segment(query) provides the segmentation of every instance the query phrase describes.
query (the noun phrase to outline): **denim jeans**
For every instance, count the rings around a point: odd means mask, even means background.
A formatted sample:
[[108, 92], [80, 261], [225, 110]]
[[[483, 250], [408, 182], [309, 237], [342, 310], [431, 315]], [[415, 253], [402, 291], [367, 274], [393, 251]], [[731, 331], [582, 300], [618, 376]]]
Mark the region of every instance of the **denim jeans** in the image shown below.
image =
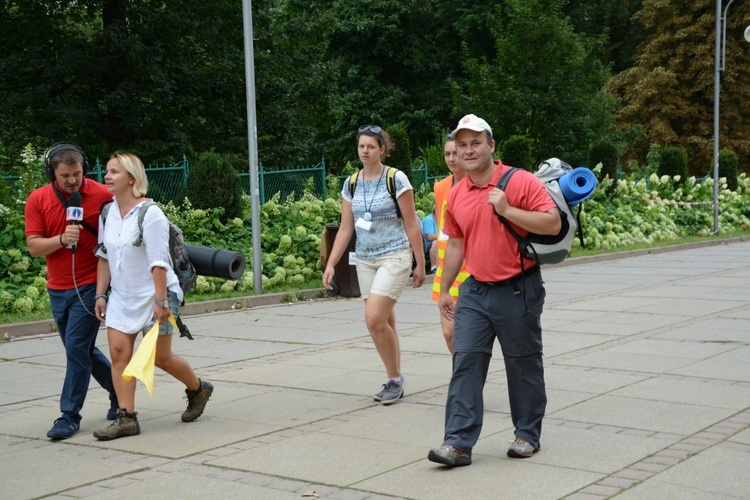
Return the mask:
[[48, 290], [52, 314], [55, 321], [66, 352], [66, 374], [60, 401], [61, 412], [78, 420], [82, 419], [80, 413], [86, 397], [91, 376], [110, 394], [114, 395], [110, 361], [95, 345], [100, 322], [93, 314], [94, 306], [95, 284], [79, 286], [80, 300], [75, 289], [67, 290]]

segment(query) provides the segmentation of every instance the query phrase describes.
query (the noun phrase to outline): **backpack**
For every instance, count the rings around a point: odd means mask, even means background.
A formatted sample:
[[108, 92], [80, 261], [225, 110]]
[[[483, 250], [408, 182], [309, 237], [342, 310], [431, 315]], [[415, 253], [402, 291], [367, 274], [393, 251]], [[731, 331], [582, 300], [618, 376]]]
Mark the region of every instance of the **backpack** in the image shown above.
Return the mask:
[[[535, 260], [542, 264], [552, 264], [561, 262], [569, 256], [577, 228], [578, 229], [581, 246], [584, 246], [582, 229], [580, 223], [581, 204], [579, 205], [578, 216], [574, 217], [572, 209], [566, 200], [558, 182], [559, 178], [573, 170], [571, 166], [555, 157], [545, 161], [534, 174], [543, 184], [550, 196], [557, 206], [561, 221], [561, 229], [557, 235], [540, 235], [529, 233], [525, 238], [513, 229], [504, 217], [498, 215], [498, 217], [512, 235], [516, 238], [521, 255]], [[517, 168], [512, 168], [500, 178], [497, 184], [498, 188], [504, 190]]]
[[[388, 167], [386, 175], [386, 187], [396, 207], [397, 219], [402, 217], [399, 205], [398, 204], [396, 194], [395, 174], [400, 171], [394, 167]], [[353, 197], [355, 192], [359, 173], [359, 170], [349, 177], [349, 191], [351, 196]]]
[[[178, 278], [180, 286], [185, 295], [194, 288], [197, 280], [197, 274], [194, 266], [189, 260], [182, 232], [179, 227], [169, 221], [169, 250], [172, 268]], [[137, 222], [140, 231], [135, 241], [132, 242], [133, 246], [143, 246], [143, 223], [147, 210], [152, 206], [158, 205], [155, 201], [149, 200], [144, 202], [139, 211]], [[112, 204], [107, 204], [101, 208], [102, 223], [105, 224], [109, 209]]]

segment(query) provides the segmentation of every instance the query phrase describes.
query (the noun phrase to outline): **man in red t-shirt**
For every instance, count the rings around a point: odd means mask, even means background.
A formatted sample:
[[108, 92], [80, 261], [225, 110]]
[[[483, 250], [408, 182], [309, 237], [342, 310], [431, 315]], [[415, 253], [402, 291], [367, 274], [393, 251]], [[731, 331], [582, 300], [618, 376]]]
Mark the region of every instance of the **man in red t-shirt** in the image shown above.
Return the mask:
[[[444, 445], [429, 452], [428, 460], [450, 466], [470, 465], [473, 448], [479, 437], [483, 421], [483, 391], [495, 338], [499, 341], [505, 362], [511, 415], [515, 430], [515, 439], [506, 453], [512, 458], [528, 458], [538, 451], [542, 420], [547, 409], [542, 358], [541, 316], [545, 292], [538, 264], [534, 260], [524, 258], [523, 267], [516, 240], [497, 217], [502, 215], [518, 233], [557, 234], [561, 225], [558, 209], [540, 181], [529, 172], [519, 170], [503, 192], [495, 186], [508, 167], [493, 159], [495, 144], [491, 129], [485, 120], [471, 114], [462, 118], [452, 134], [456, 141], [459, 161], [468, 175], [451, 190], [446, 211], [444, 232], [449, 236], [445, 257], [439, 306], [445, 317], [454, 319], [453, 348], [453, 369], [446, 406]], [[462, 261], [471, 275], [460, 287], [459, 299], [455, 306], [450, 293], [450, 286], [460, 271]]]
[[[95, 345], [100, 322], [94, 315], [95, 293], [98, 261], [93, 252], [97, 242], [98, 221], [101, 205], [113, 199], [105, 186], [86, 178], [88, 161], [84, 153], [77, 145], [70, 143], [56, 143], [45, 154], [45, 170], [51, 183], [35, 190], [29, 195], [25, 210], [25, 233], [30, 254], [34, 257], [45, 256], [48, 270], [47, 281], [51, 310], [66, 352], [66, 374], [60, 401], [61, 416], [46, 435], [53, 439], [66, 439], [79, 430], [82, 410], [92, 375], [109, 394], [110, 400], [109, 420], [114, 420], [118, 405], [112, 381], [110, 361]], [[80, 224], [68, 223], [66, 210], [72, 193], [79, 193], [83, 218]]]

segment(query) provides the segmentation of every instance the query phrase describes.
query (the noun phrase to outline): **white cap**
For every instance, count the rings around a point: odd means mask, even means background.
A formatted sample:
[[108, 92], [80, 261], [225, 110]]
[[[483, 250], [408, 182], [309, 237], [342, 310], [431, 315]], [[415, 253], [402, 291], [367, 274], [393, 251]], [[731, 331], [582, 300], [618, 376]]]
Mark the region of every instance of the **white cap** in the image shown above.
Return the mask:
[[492, 135], [492, 131], [489, 125], [484, 119], [480, 118], [473, 114], [469, 114], [460, 119], [456, 129], [451, 132], [451, 137], [455, 138], [458, 131], [466, 129], [478, 132], [488, 132]]

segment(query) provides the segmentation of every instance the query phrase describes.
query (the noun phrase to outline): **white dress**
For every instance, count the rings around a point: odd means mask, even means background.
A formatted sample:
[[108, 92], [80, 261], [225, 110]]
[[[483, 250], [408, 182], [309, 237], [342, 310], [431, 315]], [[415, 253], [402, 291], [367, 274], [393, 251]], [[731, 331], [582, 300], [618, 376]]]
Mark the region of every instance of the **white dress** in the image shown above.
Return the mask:
[[138, 214], [143, 203], [138, 204], [122, 219], [116, 197], [107, 214], [106, 225], [99, 221], [99, 243], [103, 244], [95, 254], [109, 261], [111, 291], [106, 310], [106, 326], [127, 333], [138, 333], [151, 322], [156, 295], [151, 269], [156, 266], [167, 269], [167, 282], [169, 291], [175, 292], [181, 301], [183, 296], [178, 279], [171, 267], [171, 261], [169, 253], [169, 221], [158, 206], [153, 206], [147, 210], [143, 223], [143, 243], [140, 247], [132, 245], [139, 235]]

